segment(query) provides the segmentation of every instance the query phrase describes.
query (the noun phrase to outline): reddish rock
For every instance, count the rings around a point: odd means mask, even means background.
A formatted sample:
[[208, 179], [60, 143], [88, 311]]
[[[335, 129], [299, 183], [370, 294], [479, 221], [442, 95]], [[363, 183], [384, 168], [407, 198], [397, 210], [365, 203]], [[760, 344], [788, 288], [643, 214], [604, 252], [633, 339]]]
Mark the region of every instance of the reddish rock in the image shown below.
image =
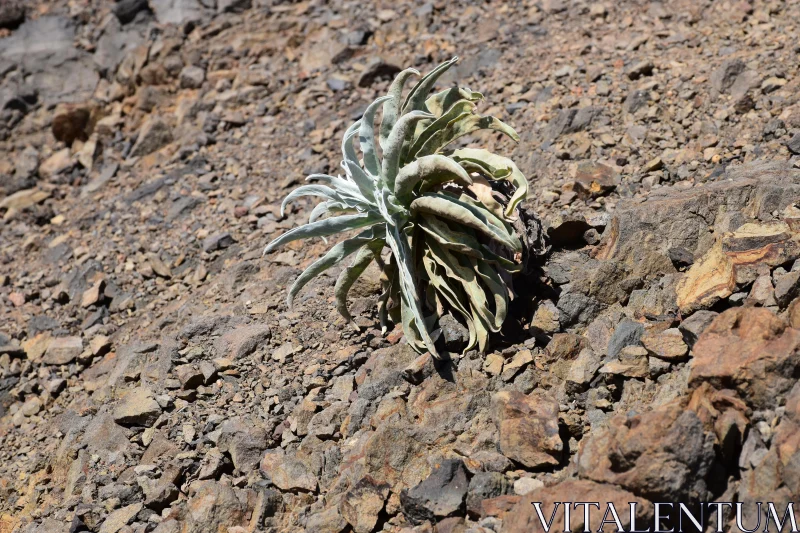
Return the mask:
[[502, 391], [495, 394], [492, 400], [493, 416], [500, 433], [499, 449], [505, 456], [530, 468], [559, 464], [563, 451], [563, 443], [559, 434], [558, 421], [558, 405], [556, 401], [545, 396], [525, 395], [516, 391]]
[[[630, 503], [636, 503], [636, 528], [642, 531], [652, 526], [653, 506], [650, 502], [616, 486], [581, 480], [568, 480], [552, 486], [539, 488], [521, 497], [518, 503], [504, 516], [501, 533], [536, 533], [544, 531], [533, 503], [540, 502], [543, 516], [548, 521], [557, 502], [600, 502], [600, 509], [590, 508], [589, 524], [584, 523], [583, 507], [573, 508], [570, 514], [570, 523], [566, 525], [563, 504], [556, 510], [550, 530], [554, 532], [569, 531], [600, 530], [604, 513], [608, 505], [612, 503], [626, 531], [631, 524], [630, 519]], [[610, 527], [608, 531], [616, 531], [615, 527]]]
[[694, 357], [691, 363], [690, 383], [696, 385], [702, 382], [708, 382], [719, 389], [732, 387], [739, 391], [745, 401], [754, 408], [769, 408], [775, 405], [775, 397], [789, 391], [796, 381], [793, 376], [800, 363], [800, 329], [790, 327], [786, 321], [765, 308], [732, 308], [719, 315], [699, 338], [693, 349]]
[[620, 415], [612, 417], [604, 427], [594, 430], [581, 444], [577, 458], [578, 473], [581, 478], [617, 485], [638, 495], [656, 501], [680, 500], [688, 498], [702, 499], [708, 496], [705, 480], [710, 471], [715, 458], [714, 451], [715, 437], [711, 429], [705, 426], [694, 412], [684, 409], [676, 402], [646, 413], [634, 416]]

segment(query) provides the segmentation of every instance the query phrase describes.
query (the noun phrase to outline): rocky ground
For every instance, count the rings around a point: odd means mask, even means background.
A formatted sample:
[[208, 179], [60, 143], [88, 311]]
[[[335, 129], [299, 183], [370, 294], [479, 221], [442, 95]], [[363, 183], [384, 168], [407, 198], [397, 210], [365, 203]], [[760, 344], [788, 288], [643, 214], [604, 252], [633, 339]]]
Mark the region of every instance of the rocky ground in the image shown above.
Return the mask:
[[[0, 532], [194, 532], [536, 532], [532, 501], [726, 501], [783, 503], [800, 499], [800, 259], [800, 77], [798, 71], [800, 4], [789, 2], [678, 1], [398, 2], [227, 0], [0, 0], [0, 320]], [[265, 242], [306, 217], [311, 204], [299, 203], [281, 219], [278, 200], [310, 173], [337, 170], [340, 136], [401, 67], [429, 68], [456, 54], [464, 59], [442, 85], [458, 81], [487, 95], [481, 110], [513, 124], [523, 139], [517, 146], [490, 134], [470, 139], [513, 157], [533, 187], [526, 206], [544, 220], [551, 249], [540, 270], [519, 285], [533, 288], [517, 306], [517, 316], [485, 357], [474, 353], [437, 367], [405, 346], [399, 329], [382, 338], [373, 307], [378, 284], [374, 273], [355, 288], [352, 308], [362, 331], [346, 326], [331, 302], [335, 272], [310, 284], [290, 313], [284, 303], [287, 284], [326, 248], [321, 242], [298, 243], [262, 259]]]

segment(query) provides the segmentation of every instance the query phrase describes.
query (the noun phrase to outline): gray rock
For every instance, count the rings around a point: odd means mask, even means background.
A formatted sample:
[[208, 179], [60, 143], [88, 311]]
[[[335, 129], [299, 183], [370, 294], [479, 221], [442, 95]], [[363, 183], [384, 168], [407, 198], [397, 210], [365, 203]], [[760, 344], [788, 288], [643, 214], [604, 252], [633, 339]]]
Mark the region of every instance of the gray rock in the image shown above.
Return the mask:
[[255, 420], [234, 419], [225, 422], [221, 425], [219, 438], [217, 443], [220, 451], [229, 454], [235, 467], [243, 473], [247, 473], [255, 469], [259, 462], [261, 455], [267, 446], [267, 434], [265, 429], [257, 425]]
[[786, 307], [800, 292], [800, 271], [793, 271], [785, 274], [776, 278], [774, 293], [775, 299], [779, 306], [782, 308]]
[[180, 26], [192, 22], [197, 22], [207, 17], [212, 13], [198, 0], [149, 0], [150, 6], [160, 24], [172, 24]]
[[173, 138], [171, 128], [161, 119], [157, 117], [149, 120], [142, 126], [137, 140], [130, 153], [130, 157], [137, 157], [147, 155], [163, 147], [172, 142]]
[[118, 0], [112, 10], [122, 24], [127, 24], [133, 21], [138, 13], [142, 11], [149, 11], [148, 0]]
[[34, 89], [40, 100], [50, 103], [68, 100], [79, 101], [89, 99], [96, 87], [99, 77], [92, 64], [92, 58], [88, 53], [75, 47], [75, 30], [73, 24], [69, 19], [56, 16], [46, 15], [23, 23], [10, 37], [0, 40], [0, 61], [5, 60], [17, 64], [19, 69], [25, 74], [27, 85]]
[[616, 327], [608, 344], [607, 355], [604, 360], [607, 362], [616, 358], [624, 347], [634, 345], [638, 345], [644, 332], [644, 326], [640, 323], [627, 319], [623, 319]]
[[203, 251], [207, 253], [227, 248], [236, 242], [228, 232], [224, 232], [209, 236], [202, 243]]
[[647, 91], [638, 89], [635, 89], [629, 92], [623, 104], [623, 108], [625, 112], [632, 114], [647, 105], [649, 99], [649, 95]]
[[451, 352], [459, 352], [465, 347], [469, 340], [469, 333], [466, 327], [448, 313], [439, 319], [439, 326], [441, 330], [446, 349]]
[[466, 467], [460, 459], [450, 459], [444, 461], [433, 471], [429, 477], [413, 488], [403, 490], [399, 499], [406, 517], [411, 523], [418, 524], [453, 515], [462, 510], [469, 486]]
[[26, 13], [25, 6], [22, 0], [3, 0], [0, 4], [0, 29], [14, 29], [24, 22]]
[[[136, 49], [145, 40], [137, 27], [132, 26], [123, 29], [120, 21], [111, 18], [103, 27], [101, 37], [97, 40], [96, 49], [93, 58], [101, 73], [107, 76], [114, 73], [124, 58]], [[116, 5], [120, 7], [121, 3]]]
[[217, 0], [217, 10], [219, 13], [230, 12], [240, 13], [246, 10], [251, 8], [252, 2], [251, 0]]
[[728, 59], [718, 68], [711, 74], [711, 83], [714, 90], [719, 93], [724, 93], [728, 91], [734, 83], [737, 77], [745, 70], [746, 66], [742, 59]]
[[506, 476], [498, 472], [478, 472], [470, 479], [466, 500], [467, 512], [478, 517], [481, 513], [481, 501], [486, 499], [498, 497], [509, 492], [509, 485]]
[[701, 334], [711, 323], [718, 315], [718, 313], [706, 310], [699, 310], [681, 322], [679, 329], [683, 336], [684, 341], [690, 348], [694, 345]]
[[791, 153], [796, 155], [800, 155], [800, 133], [796, 133], [796, 134], [792, 136], [786, 144], [787, 147]]
[[42, 360], [45, 364], [52, 365], [63, 365], [68, 364], [75, 360], [83, 351], [83, 342], [81, 337], [58, 337], [52, 340], [47, 349]]
[[560, 320], [562, 327], [568, 327], [574, 325], [586, 325], [605, 309], [605, 305], [591, 297], [578, 292], [568, 292], [561, 295], [556, 305], [561, 313]]
[[205, 79], [205, 70], [197, 66], [192, 65], [188, 65], [182, 69], [179, 76], [180, 84], [181, 88], [196, 89], [201, 88]]
[[602, 110], [602, 108], [593, 106], [576, 109], [566, 109], [559, 111], [556, 116], [548, 125], [544, 135], [545, 139], [552, 141], [562, 135], [582, 131], [589, 127], [595, 118]]

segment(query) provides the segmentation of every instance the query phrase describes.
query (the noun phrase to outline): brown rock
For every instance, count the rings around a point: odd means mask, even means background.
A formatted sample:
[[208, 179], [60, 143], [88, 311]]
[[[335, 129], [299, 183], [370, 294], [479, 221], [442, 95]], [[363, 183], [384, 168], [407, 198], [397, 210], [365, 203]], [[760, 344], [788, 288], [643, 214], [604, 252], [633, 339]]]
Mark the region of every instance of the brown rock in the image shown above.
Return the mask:
[[735, 292], [737, 285], [754, 281], [758, 275], [759, 267], [780, 265], [800, 257], [800, 231], [793, 230], [786, 222], [772, 222], [770, 223], [751, 223], [745, 224], [733, 232], [727, 233], [697, 262], [692, 266], [677, 285], [677, 302], [682, 312], [689, 313], [695, 310], [709, 307], [721, 299], [729, 296]]
[[641, 342], [649, 353], [654, 356], [669, 361], [673, 361], [685, 358], [688, 352], [688, 348], [679, 329], [675, 328], [671, 328], [661, 332], [647, 332], [641, 337]]
[[82, 294], [81, 302], [81, 306], [85, 308], [96, 305], [105, 297], [104, 292], [106, 283], [104, 279], [98, 279], [93, 285]]
[[[539, 501], [542, 514], [547, 521], [553, 512], [554, 518], [549, 531], [597, 531], [602, 529], [601, 523], [609, 505], [613, 505], [626, 532], [631, 525], [630, 516], [631, 503], [636, 503], [635, 529], [644, 530], [651, 527], [653, 516], [653, 507], [652, 503], [616, 486], [581, 480], [569, 480], [550, 486], [537, 489], [521, 497], [518, 503], [506, 514], [503, 522], [502, 533], [531, 533], [544, 531], [533, 503]], [[583, 509], [579, 507], [571, 510], [569, 524], [565, 524], [564, 502], [576, 502], [600, 502], [600, 509], [591, 508], [589, 524], [585, 524]], [[558, 501], [561, 505], [555, 508]], [[613, 526], [610, 530], [617, 531]]]
[[356, 533], [371, 533], [376, 525], [381, 511], [383, 510], [390, 486], [376, 481], [368, 476], [363, 478], [344, 494], [339, 506], [340, 513], [351, 526]]
[[493, 416], [500, 433], [499, 449], [503, 455], [530, 468], [559, 464], [563, 450], [563, 443], [559, 435], [558, 420], [558, 405], [555, 400], [542, 396], [527, 395], [514, 391], [502, 391], [495, 394], [492, 400]]
[[560, 329], [560, 325], [559, 318], [560, 314], [556, 306], [549, 300], [544, 300], [538, 306], [534, 314], [530, 327], [547, 334], [557, 333]]
[[714, 236], [707, 230], [718, 226], [724, 231], [724, 219], [731, 214], [745, 213], [759, 220], [774, 220], [772, 212], [783, 210], [800, 196], [800, 171], [791, 169], [784, 163], [757, 163], [728, 168], [723, 178], [709, 185], [678, 191], [667, 189], [653, 192], [644, 200], [631, 200], [620, 202], [602, 237], [601, 243], [594, 255], [597, 259], [615, 259], [630, 267], [634, 275], [642, 277], [648, 274], [674, 273], [675, 269], [669, 257], [669, 250], [683, 248], [695, 257], [701, 257], [714, 245]]
[[504, 495], [493, 498], [486, 499], [480, 502], [480, 517], [495, 517], [503, 520], [508, 512], [515, 508], [518, 503], [521, 499], [521, 496], [515, 495]]
[[228, 485], [214, 481], [201, 481], [192, 485], [189, 499], [187, 503], [184, 530], [196, 533], [216, 533], [238, 526], [248, 526], [247, 507], [237, 495], [237, 491]]
[[693, 348], [694, 356], [691, 363], [690, 383], [696, 385], [702, 382], [708, 382], [717, 388], [736, 388], [748, 403], [757, 408], [766, 408], [774, 404], [776, 397], [789, 391], [796, 381], [792, 376], [800, 364], [800, 330], [791, 327], [771, 311], [763, 308], [732, 308], [719, 315], [700, 337]]
[[253, 352], [256, 348], [270, 338], [271, 334], [270, 328], [265, 324], [251, 324], [253, 325], [244, 326], [237, 328], [223, 335], [218, 342], [218, 352], [228, 355], [233, 359], [238, 359], [246, 356]]
[[282, 490], [292, 490], [315, 491], [317, 488], [317, 477], [307, 468], [305, 464], [295, 457], [287, 454], [282, 450], [268, 450], [261, 461], [261, 469], [265, 474], [269, 476], [273, 484]]
[[618, 176], [616, 172], [610, 167], [601, 163], [589, 162], [582, 162], [578, 164], [575, 174], [575, 181], [574, 186], [575, 190], [582, 198], [594, 198], [606, 195], [613, 191], [616, 187]]
[[38, 171], [40, 176], [44, 178], [49, 178], [57, 175], [71, 168], [74, 164], [69, 148], [65, 148], [56, 152], [48, 158], [43, 161], [39, 167]]
[[161, 413], [161, 408], [157, 401], [154, 399], [152, 391], [144, 387], [138, 387], [131, 390], [126, 393], [113, 411], [113, 417], [116, 422], [123, 425], [136, 425], [150, 427], [158, 418]]
[[63, 365], [68, 364], [75, 360], [83, 351], [83, 342], [81, 337], [57, 337], [52, 339], [49, 343], [45, 352], [42, 360], [45, 364], [52, 365]]
[[64, 103], [58, 105], [55, 110], [52, 126], [52, 131], [55, 138], [69, 146], [76, 140], [86, 141], [91, 134], [91, 124], [92, 106], [87, 103], [82, 103], [74, 104]]
[[153, 271], [157, 276], [168, 279], [172, 277], [172, 273], [169, 267], [155, 254], [150, 254], [148, 257], [148, 261]]
[[707, 496], [705, 480], [713, 465], [715, 437], [712, 431], [704, 425], [694, 412], [685, 410], [676, 402], [646, 413], [634, 416], [620, 415], [612, 417], [605, 426], [593, 432], [581, 444], [577, 457], [578, 474], [581, 478], [617, 485], [640, 496], [656, 501], [666, 501], [670, 498], [680, 501], [689, 498], [703, 498]]
[[618, 354], [619, 360], [608, 362], [599, 369], [599, 372], [609, 374], [621, 375], [633, 378], [643, 378], [649, 376], [649, 367], [646, 350], [640, 346], [631, 345], [623, 347]]
[[51, 196], [51, 192], [35, 189], [24, 189], [16, 192], [0, 200], [0, 209], [15, 210], [21, 210], [37, 204], [43, 201]]

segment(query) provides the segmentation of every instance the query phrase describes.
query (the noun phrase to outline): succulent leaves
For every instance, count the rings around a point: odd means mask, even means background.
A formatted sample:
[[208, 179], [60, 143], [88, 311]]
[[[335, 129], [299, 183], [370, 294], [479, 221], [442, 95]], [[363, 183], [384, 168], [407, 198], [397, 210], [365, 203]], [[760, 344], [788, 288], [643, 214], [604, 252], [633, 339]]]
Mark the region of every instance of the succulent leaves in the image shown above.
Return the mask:
[[[285, 198], [280, 209], [301, 196], [315, 196], [324, 199], [312, 211], [307, 224], [294, 228], [271, 242], [265, 249], [265, 254], [290, 241], [359, 230], [356, 235], [338, 243], [299, 276], [289, 291], [288, 306], [304, 285], [322, 272], [355, 257], [342, 271], [334, 288], [337, 310], [348, 320], [353, 320], [347, 308], [347, 295], [353, 284], [374, 260], [382, 270], [382, 291], [377, 308], [384, 332], [391, 322], [401, 322], [410, 346], [439, 358], [434, 342], [437, 317], [448, 310], [459, 315], [470, 331], [466, 349], [486, 350], [489, 334], [500, 330], [507, 314], [512, 291], [509, 285], [512, 274], [521, 270], [518, 259], [523, 245], [512, 226], [519, 203], [528, 195], [527, 180], [511, 160], [482, 149], [466, 148], [449, 151], [447, 147], [462, 136], [484, 128], [501, 132], [516, 141], [520, 140], [512, 128], [496, 118], [475, 114], [476, 103], [484, 97], [478, 92], [456, 87], [428, 95], [440, 76], [458, 61], [454, 57], [421, 78], [403, 98], [404, 87], [410, 78], [420, 73], [412, 68], [402, 71], [390, 86], [389, 94], [374, 101], [365, 111], [363, 117], [346, 130], [342, 145], [344, 177], [315, 174], [307, 179], [319, 182], [298, 187]], [[516, 189], [510, 199], [496, 198], [491, 182], [506, 180]], [[381, 127], [375, 132], [375, 117], [382, 104]], [[381, 254], [387, 245], [390, 252], [386, 261]], [[361, 155], [360, 161], [354, 141], [357, 136]]]

